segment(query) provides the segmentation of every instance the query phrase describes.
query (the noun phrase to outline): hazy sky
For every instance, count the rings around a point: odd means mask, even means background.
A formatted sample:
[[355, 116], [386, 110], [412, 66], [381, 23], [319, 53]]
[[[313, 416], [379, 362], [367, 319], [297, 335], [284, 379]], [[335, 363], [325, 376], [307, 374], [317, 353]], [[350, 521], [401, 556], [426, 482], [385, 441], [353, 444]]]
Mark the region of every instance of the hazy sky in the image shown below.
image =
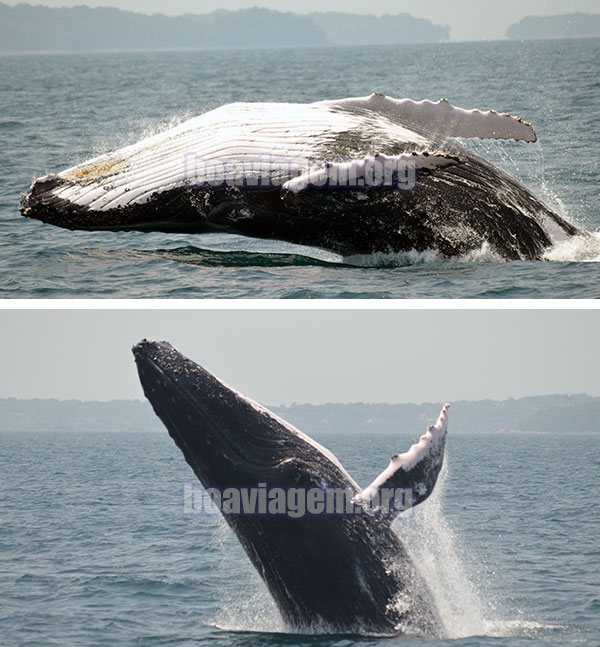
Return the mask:
[[[69, 6], [85, 4], [92, 6], [112, 6], [145, 13], [162, 13], [174, 15], [188, 12], [195, 13], [205, 13], [218, 9], [235, 9], [261, 6], [279, 10], [303, 13], [314, 11], [342, 11], [361, 14], [406, 13], [429, 19], [436, 23], [451, 26], [454, 40], [498, 39], [503, 37], [509, 25], [527, 15], [545, 15], [574, 12], [600, 13], [600, 4], [598, 0], [429, 0], [419, 3], [406, 0], [371, 0], [367, 3], [363, 0], [269, 0], [170, 0], [166, 2], [162, 0], [29, 0], [31, 4], [44, 4], [50, 6]], [[7, 4], [18, 4], [16, 0], [10, 0]]]
[[311, 403], [364, 401], [392, 403], [516, 397], [557, 393], [582, 393], [600, 396], [600, 311], [200, 311], [1, 311], [0, 396], [104, 400], [142, 398], [130, 347], [143, 337], [168, 340], [180, 350], [246, 394], [266, 404]]

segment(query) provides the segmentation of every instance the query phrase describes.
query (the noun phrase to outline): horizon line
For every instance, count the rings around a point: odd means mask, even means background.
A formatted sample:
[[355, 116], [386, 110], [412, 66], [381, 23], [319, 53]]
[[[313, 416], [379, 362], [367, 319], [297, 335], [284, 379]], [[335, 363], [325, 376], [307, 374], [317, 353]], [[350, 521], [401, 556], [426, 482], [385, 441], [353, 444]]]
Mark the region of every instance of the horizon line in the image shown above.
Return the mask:
[[[373, 402], [361, 401], [333, 402], [335, 401], [317, 403], [311, 402], [293, 402], [289, 404], [273, 404], [263, 405], [269, 408], [289, 408], [301, 406], [319, 407], [324, 406], [350, 406], [355, 405], [378, 406], [437, 406], [444, 401], [431, 401], [417, 402]], [[73, 403], [92, 404], [133, 403], [146, 403], [146, 398], [113, 398], [109, 400], [85, 400], [73, 398], [69, 399], [64, 399], [53, 397], [32, 397], [0, 396], [0, 402], [12, 400], [24, 402], [57, 402], [63, 404]], [[473, 399], [465, 398], [450, 400], [450, 404], [463, 403], [470, 404], [474, 403], [495, 402], [500, 403], [538, 398], [548, 398], [552, 397], [565, 398], [585, 397], [600, 400], [600, 395], [595, 396], [588, 393], [580, 392], [576, 393], [550, 393], [520, 396], [512, 396], [502, 399], [487, 398]]]
[[538, 42], [543, 43], [561, 41], [599, 40], [600, 36], [564, 36], [566, 37], [546, 38], [512, 39], [506, 37], [493, 39], [432, 41], [374, 44], [329, 44], [290, 46], [256, 47], [252, 46], [244, 47], [209, 47], [138, 49], [95, 49], [73, 50], [0, 50], [0, 57], [21, 56], [70, 56], [87, 54], [98, 55], [111, 55], [161, 53], [225, 52], [270, 51], [282, 51], [307, 49], [314, 50], [322, 49], [380, 47], [416, 47], [436, 45], [446, 45], [512, 43]]

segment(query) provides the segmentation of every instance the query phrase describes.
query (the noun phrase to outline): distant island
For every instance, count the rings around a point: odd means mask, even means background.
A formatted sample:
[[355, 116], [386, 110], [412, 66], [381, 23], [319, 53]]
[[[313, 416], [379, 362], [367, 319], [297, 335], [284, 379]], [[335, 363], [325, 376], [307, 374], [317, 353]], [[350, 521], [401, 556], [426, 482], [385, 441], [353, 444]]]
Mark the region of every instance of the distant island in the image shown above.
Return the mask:
[[[452, 430], [457, 433], [494, 433], [510, 431], [529, 431], [566, 434], [599, 432], [600, 399], [584, 395], [555, 395], [532, 397], [502, 401], [454, 402], [452, 409]], [[146, 401], [87, 402], [48, 400], [23, 400], [10, 398], [0, 400], [0, 431], [25, 431], [118, 432], [163, 432], [162, 425]], [[308, 433], [330, 432], [341, 433], [382, 433], [395, 432], [419, 435], [438, 413], [441, 403], [412, 404], [379, 404], [357, 403], [313, 405], [296, 404], [286, 407], [271, 407], [274, 411]]]
[[23, 4], [12, 6], [0, 2], [0, 52], [33, 52], [224, 49], [302, 47], [440, 42], [450, 40], [449, 28], [435, 25], [427, 20], [415, 18], [407, 14], [380, 16], [364, 16], [339, 13], [316, 13], [304, 15], [258, 8], [235, 11], [220, 10], [207, 14], [192, 14], [170, 17], [161, 14], [149, 15], [124, 11], [114, 8], [92, 8], [85, 6], [66, 8], [53, 8]]
[[531, 16], [523, 19], [509, 28], [507, 32], [507, 38], [515, 40], [528, 40], [574, 38], [583, 38], [600, 37], [600, 14], [590, 14], [577, 13], [572, 14], [549, 16]]

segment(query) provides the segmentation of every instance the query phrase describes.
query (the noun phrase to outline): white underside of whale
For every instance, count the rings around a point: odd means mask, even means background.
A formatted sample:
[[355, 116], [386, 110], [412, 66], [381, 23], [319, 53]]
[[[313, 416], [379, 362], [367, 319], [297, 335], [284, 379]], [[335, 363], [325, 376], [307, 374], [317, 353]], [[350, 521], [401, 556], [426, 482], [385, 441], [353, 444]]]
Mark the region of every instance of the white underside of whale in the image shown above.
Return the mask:
[[254, 186], [276, 186], [292, 191], [301, 191], [308, 181], [319, 181], [328, 164], [338, 165], [342, 170], [360, 174], [375, 156], [428, 169], [458, 163], [456, 159], [437, 149], [434, 141], [449, 137], [472, 137], [537, 141], [532, 125], [510, 115], [457, 108], [444, 100], [436, 103], [428, 101], [397, 100], [377, 94], [366, 97], [305, 104], [270, 103], [238, 103], [226, 105], [131, 145], [65, 170], [58, 176], [66, 182], [54, 190], [55, 196], [78, 206], [99, 212], [147, 203], [157, 194], [179, 188], [216, 186], [220, 183], [234, 186], [242, 182]]

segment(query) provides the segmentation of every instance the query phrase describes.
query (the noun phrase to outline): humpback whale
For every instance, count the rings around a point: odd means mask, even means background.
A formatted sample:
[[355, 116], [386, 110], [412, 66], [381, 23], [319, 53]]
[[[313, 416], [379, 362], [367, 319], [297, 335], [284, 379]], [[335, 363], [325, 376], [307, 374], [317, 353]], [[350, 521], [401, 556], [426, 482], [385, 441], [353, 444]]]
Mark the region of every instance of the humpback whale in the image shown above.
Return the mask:
[[492, 138], [533, 142], [538, 140], [532, 125], [512, 115], [457, 108], [446, 102], [398, 100], [376, 93], [370, 96], [305, 104], [251, 103], [228, 104], [132, 145], [65, 170], [38, 178], [20, 201], [23, 215], [74, 230], [129, 230], [202, 233], [226, 232], [325, 248], [345, 256], [383, 252], [436, 250], [448, 257], [463, 255], [486, 244], [501, 257], [511, 260], [542, 258], [547, 247], [579, 232], [512, 177], [460, 144], [455, 138]]
[[[350, 634], [393, 635], [408, 632], [439, 637], [444, 632], [429, 591], [391, 524], [396, 515], [426, 500], [433, 490], [444, 459], [449, 404], [444, 406], [436, 422], [407, 453], [394, 455], [385, 469], [366, 490], [361, 489], [333, 453], [273, 413], [228, 386], [167, 343], [142, 340], [133, 350], [143, 391], [202, 485], [207, 489], [258, 488], [266, 486], [283, 490], [330, 492], [342, 489], [352, 495], [352, 514], [313, 513], [299, 518], [275, 514], [245, 514], [239, 511], [224, 516], [271, 593], [286, 624], [295, 630]], [[402, 506], [382, 506], [377, 494], [397, 488], [406, 493]]]
[[129, 146], [62, 171], [38, 178], [21, 200], [21, 212], [25, 216], [72, 230], [130, 230], [193, 233], [225, 232], [319, 247], [347, 256], [372, 253], [434, 250], [450, 258], [487, 246], [498, 255], [509, 260], [541, 259], [548, 247], [579, 232], [517, 180], [462, 145], [456, 138], [486, 138], [536, 142], [534, 127], [522, 119], [493, 111], [463, 110], [447, 102], [399, 100], [376, 93], [370, 96], [303, 104], [267, 103], [238, 103], [226, 105]]

